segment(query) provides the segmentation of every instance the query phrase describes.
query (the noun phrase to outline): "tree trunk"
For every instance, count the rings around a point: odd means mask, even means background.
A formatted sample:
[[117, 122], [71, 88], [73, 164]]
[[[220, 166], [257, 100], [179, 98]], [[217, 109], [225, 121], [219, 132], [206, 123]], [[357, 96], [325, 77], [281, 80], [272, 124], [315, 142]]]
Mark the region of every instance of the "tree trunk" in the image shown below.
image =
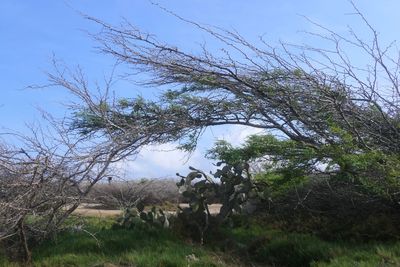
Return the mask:
[[19, 221], [18, 225], [20, 240], [20, 244], [23, 254], [25, 266], [31, 266], [32, 260], [31, 256], [31, 252], [29, 249], [28, 243], [24, 227], [24, 218], [23, 218]]

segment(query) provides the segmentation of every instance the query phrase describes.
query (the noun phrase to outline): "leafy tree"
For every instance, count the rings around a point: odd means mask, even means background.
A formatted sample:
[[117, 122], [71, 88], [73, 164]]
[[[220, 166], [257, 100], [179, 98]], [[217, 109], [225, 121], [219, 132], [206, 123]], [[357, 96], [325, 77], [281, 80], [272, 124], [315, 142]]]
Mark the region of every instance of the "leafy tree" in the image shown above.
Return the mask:
[[291, 140], [279, 140], [275, 137], [271, 135], [254, 135], [249, 137], [241, 147], [234, 147], [225, 141], [218, 141], [215, 146], [209, 151], [208, 156], [213, 159], [220, 160], [232, 164], [236, 164], [240, 162], [254, 162], [261, 164], [261, 168], [256, 173], [255, 177], [265, 181], [269, 186], [268, 190], [277, 191], [274, 193], [282, 193], [281, 190], [290, 189], [294, 186], [306, 182], [310, 176], [315, 176], [321, 174], [325, 175], [329, 174], [330, 179], [336, 179], [348, 181], [361, 186], [366, 193], [373, 194], [393, 200], [400, 187], [398, 179], [399, 157], [396, 155], [389, 155], [376, 150], [364, 152], [355, 150], [353, 142], [343, 143], [340, 146], [328, 144], [319, 149], [312, 148]]
[[320, 170], [320, 166], [324, 159], [319, 157], [315, 150], [311, 148], [291, 140], [279, 140], [275, 137], [271, 135], [251, 135], [241, 147], [234, 147], [225, 141], [218, 141], [214, 147], [208, 151], [209, 158], [225, 162], [229, 164], [250, 163], [254, 178], [260, 185], [263, 183], [268, 196], [284, 193], [307, 180], [307, 176]]

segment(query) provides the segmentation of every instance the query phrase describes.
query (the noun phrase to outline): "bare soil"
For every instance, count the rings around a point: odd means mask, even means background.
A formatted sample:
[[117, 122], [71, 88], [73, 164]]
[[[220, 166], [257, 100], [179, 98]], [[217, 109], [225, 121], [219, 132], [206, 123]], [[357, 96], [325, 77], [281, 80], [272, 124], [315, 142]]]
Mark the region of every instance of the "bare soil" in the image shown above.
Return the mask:
[[[114, 217], [118, 216], [122, 214], [122, 210], [114, 210], [98, 209], [96, 208], [96, 204], [81, 204], [74, 212], [74, 214], [93, 217]], [[210, 214], [218, 214], [220, 210], [221, 206], [221, 204], [213, 204], [209, 205]], [[188, 207], [189, 205], [185, 203], [179, 204], [179, 206], [183, 208]], [[171, 214], [175, 214], [176, 212], [172, 211], [168, 212]]]

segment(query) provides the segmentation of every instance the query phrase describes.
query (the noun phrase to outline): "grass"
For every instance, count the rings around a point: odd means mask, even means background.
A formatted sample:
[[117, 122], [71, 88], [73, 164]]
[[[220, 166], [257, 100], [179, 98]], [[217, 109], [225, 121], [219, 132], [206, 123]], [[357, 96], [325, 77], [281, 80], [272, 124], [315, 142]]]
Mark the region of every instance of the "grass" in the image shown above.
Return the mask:
[[69, 232], [62, 234], [56, 240], [45, 243], [33, 251], [35, 266], [102, 266], [106, 263], [112, 263], [116, 265], [129, 266], [189, 266], [226, 266], [215, 261], [215, 257], [211, 251], [206, 251], [204, 248], [186, 243], [178, 238], [170, 231], [162, 229], [157, 229], [141, 228], [128, 230], [126, 229], [112, 229], [113, 219], [87, 218], [86, 227], [87, 231], [95, 234], [96, 239], [85, 232], [77, 232], [73, 233]]
[[241, 254], [247, 253], [246, 260], [270, 266], [291, 266], [295, 267], [300, 266], [328, 267], [357, 266], [373, 267], [380, 266], [400, 266], [400, 242], [371, 242], [367, 243], [343, 241], [324, 241], [317, 237], [310, 234], [289, 233], [279, 230], [266, 227], [256, 223], [253, 223], [248, 226], [228, 229], [226, 235], [231, 237], [243, 247], [247, 250]]
[[[147, 266], [151, 267], [164, 266], [251, 266], [250, 262], [255, 266], [308, 266], [321, 267], [364, 266], [400, 266], [400, 242], [382, 242], [360, 243], [340, 241], [325, 241], [309, 234], [290, 233], [268, 227], [254, 221], [243, 223], [239, 226], [231, 228], [225, 228], [217, 238], [211, 239], [207, 246], [202, 246], [186, 241], [170, 230], [149, 228], [144, 226], [129, 230], [112, 227], [115, 220], [111, 218], [77, 218], [71, 220], [69, 225], [83, 224], [85, 230], [68, 230], [60, 234], [56, 240], [50, 240], [33, 249], [33, 258], [34, 266], [42, 267], [65, 266], [109, 266]], [[19, 266], [5, 260], [5, 256], [0, 256], [0, 266]], [[88, 232], [93, 233], [96, 238], [92, 237]]]

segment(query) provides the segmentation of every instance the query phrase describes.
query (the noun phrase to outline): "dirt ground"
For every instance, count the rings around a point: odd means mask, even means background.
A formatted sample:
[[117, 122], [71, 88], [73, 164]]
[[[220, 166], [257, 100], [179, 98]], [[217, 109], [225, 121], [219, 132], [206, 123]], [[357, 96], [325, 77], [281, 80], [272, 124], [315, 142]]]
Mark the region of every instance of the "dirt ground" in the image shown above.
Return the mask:
[[[114, 210], [96, 209], [96, 204], [83, 204], [77, 208], [74, 212], [74, 214], [82, 215], [85, 216], [106, 217], [114, 217], [122, 214], [122, 210]], [[220, 210], [221, 206], [221, 204], [213, 204], [209, 205], [210, 214], [218, 214]], [[183, 208], [184, 207], [188, 207], [188, 204], [180, 204], [179, 206]], [[174, 212], [169, 212], [170, 214], [174, 214]]]

